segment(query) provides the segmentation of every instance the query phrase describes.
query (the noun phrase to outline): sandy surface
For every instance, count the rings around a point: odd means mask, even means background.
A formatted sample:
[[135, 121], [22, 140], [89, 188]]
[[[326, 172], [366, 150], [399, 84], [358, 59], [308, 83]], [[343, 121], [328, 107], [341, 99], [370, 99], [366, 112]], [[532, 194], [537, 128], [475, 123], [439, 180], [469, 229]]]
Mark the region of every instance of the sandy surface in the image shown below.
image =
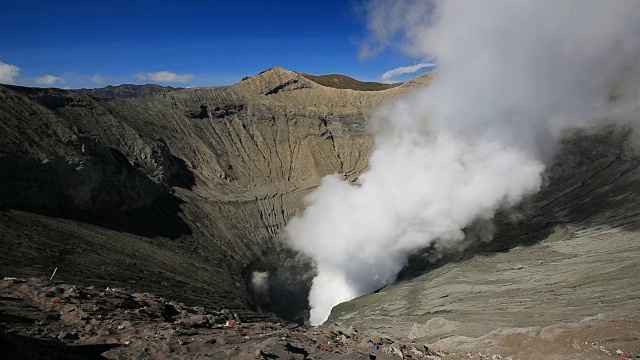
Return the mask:
[[378, 293], [365, 296], [340, 305], [335, 309], [330, 320], [341, 328], [351, 326], [385, 336], [391, 334], [417, 340], [450, 352], [509, 356], [522, 359], [560, 359], [571, 358], [588, 359], [637, 356], [640, 345], [640, 243], [636, 232], [604, 227], [579, 229], [560, 227], [546, 240], [534, 245], [517, 247], [507, 252], [475, 257], [461, 262], [447, 264], [418, 278], [391, 286]]

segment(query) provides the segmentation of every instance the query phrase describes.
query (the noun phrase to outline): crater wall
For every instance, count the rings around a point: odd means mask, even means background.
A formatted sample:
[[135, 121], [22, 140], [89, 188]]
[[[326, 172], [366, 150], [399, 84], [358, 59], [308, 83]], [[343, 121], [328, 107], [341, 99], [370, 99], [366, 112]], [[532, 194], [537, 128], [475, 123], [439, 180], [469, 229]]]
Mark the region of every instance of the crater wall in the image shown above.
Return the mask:
[[[183, 89], [135, 99], [99, 99], [74, 91], [0, 85], [0, 229], [6, 251], [0, 257], [1, 276], [46, 276], [58, 266], [57, 277], [69, 281], [134, 287], [191, 302], [207, 302], [228, 307], [246, 308], [246, 291], [241, 273], [243, 268], [269, 246], [287, 220], [304, 206], [303, 200], [325, 174], [338, 173], [353, 181], [366, 167], [373, 140], [365, 130], [369, 113], [383, 101], [402, 95], [420, 83], [372, 93], [323, 87], [291, 71], [275, 67], [232, 86]], [[428, 82], [429, 75], [418, 82]]]

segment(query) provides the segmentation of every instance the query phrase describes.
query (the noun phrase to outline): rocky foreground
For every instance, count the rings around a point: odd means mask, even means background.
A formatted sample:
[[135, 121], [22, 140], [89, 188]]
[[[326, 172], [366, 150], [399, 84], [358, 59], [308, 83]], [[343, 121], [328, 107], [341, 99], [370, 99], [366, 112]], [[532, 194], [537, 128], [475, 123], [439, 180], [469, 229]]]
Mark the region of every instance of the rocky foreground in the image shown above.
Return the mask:
[[409, 359], [428, 358], [449, 358], [454, 355], [430, 349], [425, 344], [396, 342], [378, 336], [366, 337], [353, 328], [346, 332], [302, 327], [270, 318], [248, 313], [243, 314], [223, 309], [215, 310], [202, 307], [191, 307], [147, 293], [132, 293], [114, 288], [83, 287], [41, 279], [4, 278], [0, 283], [0, 330], [4, 333], [0, 338], [0, 351], [7, 359], [77, 359], [96, 358], [119, 359], [181, 359], [185, 358], [240, 359], [319, 359], [323, 358], [342, 359], [384, 359], [398, 357]]
[[[188, 359], [199, 358], [224, 359], [507, 359], [534, 358], [546, 359], [559, 358], [640, 358], [640, 354], [633, 355], [631, 349], [638, 344], [638, 314], [624, 314], [622, 318], [599, 317], [585, 320], [581, 324], [559, 325], [542, 329], [527, 329], [493, 332], [479, 341], [471, 338], [449, 337], [464, 347], [476, 346], [480, 349], [499, 338], [505, 346], [509, 342], [513, 352], [519, 348], [519, 356], [483, 351], [450, 352], [438, 348], [439, 343], [428, 344], [416, 339], [422, 336], [442, 334], [456, 328], [456, 323], [435, 316], [425, 327], [414, 327], [407, 338], [386, 338], [359, 331], [352, 327], [342, 331], [328, 326], [317, 328], [299, 326], [251, 313], [239, 313], [224, 309], [210, 309], [202, 307], [191, 307], [147, 293], [132, 293], [116, 288], [83, 287], [41, 279], [4, 278], [0, 283], [0, 351], [5, 359]], [[563, 344], [558, 340], [562, 337], [566, 339], [581, 337], [584, 341], [573, 340], [571, 352], [561, 356]], [[615, 338], [603, 338], [603, 334], [615, 334]], [[456, 346], [449, 341], [446, 346]], [[548, 346], [555, 339], [555, 346]]]

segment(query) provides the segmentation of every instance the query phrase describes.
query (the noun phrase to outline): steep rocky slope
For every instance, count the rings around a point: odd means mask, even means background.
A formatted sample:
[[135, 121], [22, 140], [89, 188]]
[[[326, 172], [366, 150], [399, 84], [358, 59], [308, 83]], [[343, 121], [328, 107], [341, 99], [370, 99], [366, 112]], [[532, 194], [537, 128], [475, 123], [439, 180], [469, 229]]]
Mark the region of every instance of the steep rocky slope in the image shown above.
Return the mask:
[[61, 280], [128, 285], [191, 302], [204, 302], [246, 309], [246, 293], [241, 271], [269, 245], [289, 217], [301, 209], [303, 198], [324, 175], [337, 172], [352, 180], [366, 167], [372, 139], [365, 131], [366, 120], [375, 105], [406, 92], [410, 86], [378, 92], [364, 92], [327, 88], [283, 68], [274, 68], [230, 87], [184, 89], [141, 99], [98, 99], [73, 91], [0, 86], [0, 201], [2, 209], [0, 224], [5, 252], [1, 255], [0, 274], [15, 276], [43, 276], [58, 266]]

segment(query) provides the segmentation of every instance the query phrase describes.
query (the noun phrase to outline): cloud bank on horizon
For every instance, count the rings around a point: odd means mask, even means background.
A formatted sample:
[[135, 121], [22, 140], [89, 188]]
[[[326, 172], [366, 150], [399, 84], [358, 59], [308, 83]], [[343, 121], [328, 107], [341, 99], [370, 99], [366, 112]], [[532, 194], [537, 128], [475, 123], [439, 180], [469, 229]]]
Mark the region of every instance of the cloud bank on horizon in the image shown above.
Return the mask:
[[[18, 66], [0, 61], [0, 84], [10, 84], [12, 85], [23, 84], [21, 85], [30, 84], [49, 86], [60, 84], [67, 84], [71, 78], [75, 81], [79, 78], [90, 81], [96, 84], [104, 84], [112, 79], [109, 77], [103, 76], [97, 73], [91, 76], [85, 76], [68, 73], [63, 75], [58, 76], [49, 74], [33, 78], [21, 78], [20, 75], [21, 70]], [[160, 71], [156, 72], [140, 72], [134, 75], [138, 80], [149, 80], [162, 83], [186, 83], [190, 81], [195, 77], [191, 74], [178, 74], [168, 71]]]
[[90, 77], [90, 80], [97, 84], [103, 84], [110, 80], [110, 79], [111, 78], [102, 76], [99, 74], [94, 74], [94, 75]]
[[[566, 129], [595, 125], [604, 121], [626, 123], [633, 121], [629, 109], [637, 113], [640, 94], [638, 77], [640, 50], [640, 2], [632, 0], [609, 2], [594, 0], [555, 1], [551, 0], [497, 0], [488, 2], [403, 0], [393, 2], [373, 0], [368, 7], [370, 38], [366, 46], [368, 53], [390, 46], [397, 46], [428, 61], [438, 62], [439, 75], [427, 87], [386, 105], [371, 116], [370, 125], [376, 144], [369, 161], [369, 170], [362, 174], [355, 185], [345, 181], [337, 174], [323, 178], [319, 187], [307, 197], [308, 206], [304, 213], [292, 219], [283, 234], [290, 246], [314, 258], [318, 273], [310, 291], [311, 323], [317, 325], [325, 321], [334, 306], [392, 283], [412, 252], [431, 246], [439, 253], [464, 249], [472, 241], [489, 241], [492, 236], [490, 221], [498, 210], [512, 206], [541, 188], [546, 165], [553, 157], [557, 141]], [[609, 96], [614, 89], [621, 95], [613, 102]]]
[[135, 75], [139, 80], [151, 80], [159, 82], [185, 83], [192, 79], [194, 75], [188, 74], [177, 74], [172, 72], [166, 71], [161, 71], [153, 73], [147, 73], [141, 72]]
[[400, 67], [387, 71], [381, 76], [381, 80], [386, 82], [394, 80], [392, 78], [400, 75], [407, 74], [411, 74], [416, 72], [424, 68], [433, 68], [437, 65], [431, 62], [424, 62], [426, 63], [421, 63], [413, 65], [408, 66]]
[[63, 77], [56, 76], [52, 75], [44, 75], [46, 76], [39, 77], [34, 80], [36, 84], [45, 85], [51, 85], [57, 82], [58, 83], [64, 83], [65, 81]]

